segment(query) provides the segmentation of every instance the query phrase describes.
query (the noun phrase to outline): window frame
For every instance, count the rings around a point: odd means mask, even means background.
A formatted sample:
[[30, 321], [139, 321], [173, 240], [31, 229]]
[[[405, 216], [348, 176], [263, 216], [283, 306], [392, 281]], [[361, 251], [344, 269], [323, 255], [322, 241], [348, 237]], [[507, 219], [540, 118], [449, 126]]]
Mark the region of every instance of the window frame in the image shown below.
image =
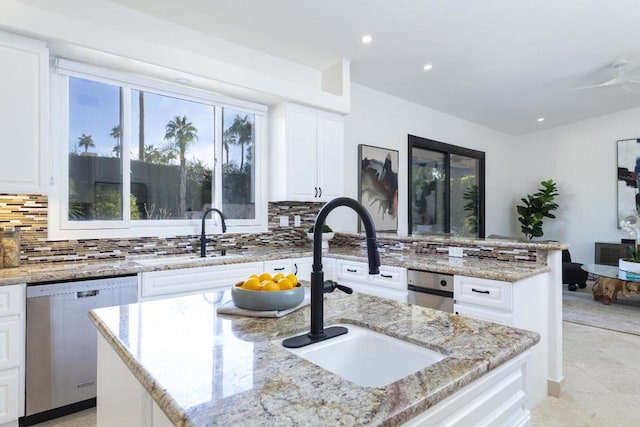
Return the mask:
[[[131, 136], [131, 89], [212, 105], [214, 109], [214, 155], [215, 161], [212, 194], [213, 207], [222, 207], [222, 109], [227, 108], [246, 112], [255, 116], [254, 150], [255, 162], [254, 186], [255, 190], [255, 219], [230, 219], [226, 221], [227, 232], [240, 233], [265, 232], [267, 228], [266, 168], [263, 160], [267, 154], [267, 106], [231, 98], [203, 90], [135, 74], [57, 58], [50, 69], [51, 94], [51, 137], [50, 164], [49, 219], [48, 236], [50, 240], [141, 237], [167, 237], [181, 235], [199, 235], [201, 226], [201, 219], [144, 220], [133, 220], [129, 219], [130, 205], [130, 154], [128, 148]], [[69, 120], [69, 77], [78, 77], [121, 87], [121, 122], [123, 130], [123, 146], [122, 155], [123, 219], [110, 221], [91, 220], [87, 221], [72, 221], [68, 219], [69, 196], [68, 192]], [[221, 233], [219, 218], [206, 219], [208, 233]]]

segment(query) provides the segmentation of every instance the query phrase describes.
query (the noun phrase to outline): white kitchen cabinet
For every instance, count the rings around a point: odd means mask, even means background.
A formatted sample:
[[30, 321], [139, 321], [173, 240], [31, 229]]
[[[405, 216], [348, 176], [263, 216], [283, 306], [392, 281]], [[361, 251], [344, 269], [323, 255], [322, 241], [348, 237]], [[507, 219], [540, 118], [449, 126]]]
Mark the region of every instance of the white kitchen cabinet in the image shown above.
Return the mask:
[[528, 381], [529, 393], [531, 397], [528, 407], [533, 407], [547, 395], [547, 370], [548, 362], [546, 356], [548, 352], [548, 322], [546, 310], [541, 310], [537, 301], [547, 301], [546, 274], [541, 274], [523, 280], [512, 282], [493, 280], [488, 279], [454, 275], [454, 313], [460, 315], [510, 326], [534, 331], [540, 334], [543, 338], [531, 351], [532, 362], [529, 366]]
[[26, 285], [0, 286], [0, 425], [18, 425], [18, 418], [24, 415], [25, 397], [25, 317]]
[[[292, 263], [293, 271], [300, 280], [310, 282], [312, 270], [313, 270], [313, 257], [305, 257], [303, 258], [293, 258], [290, 260]], [[323, 258], [322, 263], [324, 278], [326, 280], [336, 280], [335, 267], [335, 260], [330, 258]]]
[[286, 200], [297, 201], [328, 201], [343, 194], [343, 175], [342, 166], [343, 162], [344, 130], [343, 119], [339, 115], [293, 104], [287, 103], [278, 106], [270, 111], [270, 145], [271, 183], [271, 200], [276, 201]]
[[44, 43], [0, 31], [0, 94], [0, 126], [2, 130], [5, 161], [0, 169], [0, 193], [17, 193], [40, 194], [44, 193], [47, 161], [46, 155], [48, 128], [48, 51]]
[[369, 270], [368, 263], [343, 260], [338, 259], [336, 262], [336, 279], [339, 283], [353, 288], [355, 291], [380, 297], [392, 299], [406, 304], [408, 296], [406, 270], [400, 267], [380, 266], [380, 274], [376, 275], [370, 275]]
[[283, 259], [281, 260], [276, 260], [264, 261], [263, 271], [269, 273], [273, 275], [280, 273], [286, 275], [290, 273], [294, 272], [293, 266], [291, 260], [292, 259]]
[[258, 274], [263, 271], [263, 262], [258, 262], [244, 263], [201, 267], [139, 273], [140, 300], [142, 301], [170, 296], [177, 296], [214, 289], [228, 288], [240, 281], [245, 280], [250, 274]]

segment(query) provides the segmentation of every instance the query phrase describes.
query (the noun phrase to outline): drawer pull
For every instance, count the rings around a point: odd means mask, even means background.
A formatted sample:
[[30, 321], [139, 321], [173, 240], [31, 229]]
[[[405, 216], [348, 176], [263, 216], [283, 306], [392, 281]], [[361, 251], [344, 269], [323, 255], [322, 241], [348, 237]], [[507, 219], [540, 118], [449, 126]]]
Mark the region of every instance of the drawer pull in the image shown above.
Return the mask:
[[356, 273], [357, 271], [357, 269], [351, 269], [347, 268], [346, 270], [347, 272]]
[[277, 271], [284, 271], [285, 269], [285, 267], [281, 267], [279, 268], [275, 268], [272, 270]]
[[490, 294], [490, 291], [488, 290], [481, 290], [474, 288], [472, 288], [472, 292], [474, 292], [484, 294]]
[[384, 278], [393, 278], [393, 276], [391, 275], [387, 275], [380, 273], [380, 276]]

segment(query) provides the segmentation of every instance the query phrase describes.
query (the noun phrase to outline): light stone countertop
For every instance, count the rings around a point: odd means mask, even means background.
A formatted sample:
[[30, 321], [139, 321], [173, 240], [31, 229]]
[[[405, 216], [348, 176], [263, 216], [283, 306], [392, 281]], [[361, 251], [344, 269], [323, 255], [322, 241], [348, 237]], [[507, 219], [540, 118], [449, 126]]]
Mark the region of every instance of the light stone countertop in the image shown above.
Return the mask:
[[179, 426], [227, 425], [398, 425], [416, 416], [448, 396], [537, 343], [540, 337], [536, 333], [449, 314], [439, 311], [356, 293], [349, 295], [336, 292], [325, 296], [325, 325], [350, 322], [446, 354], [446, 359], [384, 387], [372, 388], [358, 386], [290, 353], [270, 341], [309, 330], [310, 306], [278, 319], [255, 318], [216, 314], [216, 307], [230, 299], [230, 291], [198, 294], [91, 311], [89, 315], [99, 331], [172, 422]]
[[[210, 257], [203, 261], [194, 254], [190, 260], [190, 255], [173, 257], [164, 255], [167, 260], [179, 259], [182, 261], [163, 264], [146, 265], [141, 262], [151, 256], [131, 257], [125, 260], [101, 261], [83, 261], [56, 263], [25, 264], [15, 268], [0, 269], [0, 286], [24, 283], [36, 283], [86, 279], [122, 275], [131, 275], [147, 271], [156, 271], [196, 267], [209, 266], [312, 256], [311, 248], [303, 248], [248, 251], [226, 256]], [[461, 275], [513, 282], [550, 271], [550, 267], [546, 264], [530, 262], [509, 262], [477, 257], [450, 258], [445, 255], [411, 254], [407, 252], [388, 252], [380, 252], [381, 262], [385, 265], [430, 271], [440, 273]], [[322, 256], [333, 258], [362, 262], [366, 262], [366, 249], [330, 249]], [[158, 255], [154, 259], [164, 256]]]

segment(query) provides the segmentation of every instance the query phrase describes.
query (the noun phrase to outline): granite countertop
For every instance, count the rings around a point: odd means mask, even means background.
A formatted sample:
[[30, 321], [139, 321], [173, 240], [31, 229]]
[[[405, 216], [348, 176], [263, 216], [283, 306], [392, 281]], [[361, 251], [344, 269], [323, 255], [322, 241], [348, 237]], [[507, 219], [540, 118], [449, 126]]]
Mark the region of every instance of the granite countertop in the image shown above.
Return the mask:
[[[16, 268], [0, 269], [0, 286], [24, 283], [36, 283], [86, 279], [111, 276], [136, 274], [142, 272], [240, 263], [312, 256], [311, 248], [303, 248], [248, 251], [240, 253], [201, 259], [197, 255], [173, 256], [160, 255], [153, 257], [130, 257], [129, 259], [108, 261], [91, 261], [26, 264]], [[381, 262], [385, 265], [430, 271], [439, 273], [464, 275], [513, 282], [550, 271], [550, 267], [546, 264], [531, 262], [510, 262], [478, 257], [451, 258], [444, 255], [411, 254], [407, 252], [389, 252], [380, 252]], [[322, 256], [366, 263], [366, 249], [331, 249]], [[155, 263], [164, 256], [168, 263]], [[150, 259], [154, 260], [152, 265], [144, 262]]]
[[277, 319], [255, 318], [216, 314], [216, 307], [230, 299], [230, 291], [212, 292], [91, 311], [89, 316], [100, 332], [171, 421], [177, 426], [233, 425], [397, 425], [414, 417], [481, 376], [524, 351], [539, 341], [539, 334], [362, 294], [347, 295], [340, 293], [327, 294], [325, 301], [325, 324], [352, 323], [443, 353], [447, 358], [385, 387], [371, 388], [358, 386], [291, 353], [270, 341], [308, 331], [310, 315], [309, 306]]

